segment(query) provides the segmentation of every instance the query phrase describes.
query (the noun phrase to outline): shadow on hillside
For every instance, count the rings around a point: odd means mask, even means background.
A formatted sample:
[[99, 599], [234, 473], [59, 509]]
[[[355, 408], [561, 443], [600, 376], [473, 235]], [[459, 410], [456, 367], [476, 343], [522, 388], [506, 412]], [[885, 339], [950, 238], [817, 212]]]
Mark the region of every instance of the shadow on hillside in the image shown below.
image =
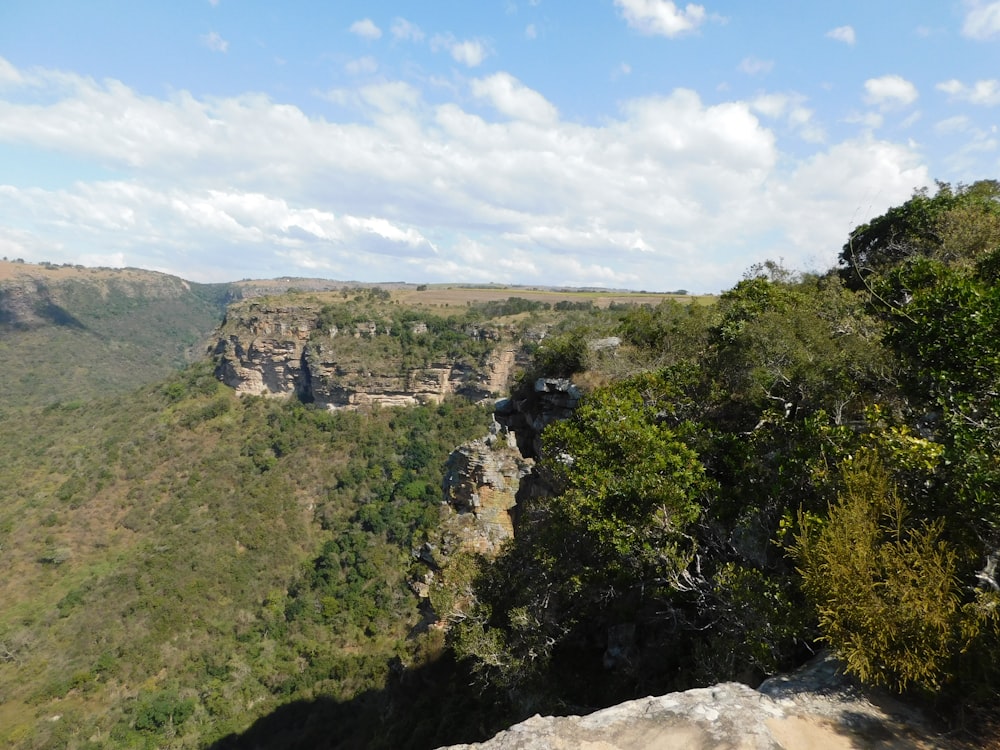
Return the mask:
[[351, 700], [342, 702], [326, 697], [285, 704], [257, 721], [244, 732], [227, 736], [210, 745], [206, 750], [340, 750], [394, 748], [421, 750], [453, 744], [483, 741], [512, 723], [512, 717], [503, 712], [495, 702], [469, 686], [470, 677], [447, 656], [417, 669], [394, 669], [384, 688], [365, 692]]
[[88, 330], [87, 326], [63, 307], [48, 299], [36, 301], [32, 304], [27, 304], [22, 300], [12, 299], [4, 300], [0, 293], [0, 328], [22, 331], [49, 325], [83, 331]]
[[88, 330], [88, 327], [64, 308], [50, 300], [46, 300], [37, 304], [35, 308], [36, 313], [44, 320], [56, 326], [70, 328], [78, 330]]

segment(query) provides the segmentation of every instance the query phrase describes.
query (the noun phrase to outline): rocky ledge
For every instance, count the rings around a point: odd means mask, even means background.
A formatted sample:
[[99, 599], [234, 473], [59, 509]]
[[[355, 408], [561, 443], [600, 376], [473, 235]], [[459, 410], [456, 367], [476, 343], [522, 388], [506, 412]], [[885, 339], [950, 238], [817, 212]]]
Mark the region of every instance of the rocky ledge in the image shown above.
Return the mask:
[[583, 748], [594, 750], [925, 750], [955, 746], [931, 730], [918, 712], [874, 691], [865, 690], [843, 674], [840, 663], [828, 656], [821, 656], [796, 673], [765, 681], [758, 690], [735, 682], [631, 701], [584, 716], [552, 717], [535, 716], [482, 743], [451, 746], [448, 750], [555, 750]]

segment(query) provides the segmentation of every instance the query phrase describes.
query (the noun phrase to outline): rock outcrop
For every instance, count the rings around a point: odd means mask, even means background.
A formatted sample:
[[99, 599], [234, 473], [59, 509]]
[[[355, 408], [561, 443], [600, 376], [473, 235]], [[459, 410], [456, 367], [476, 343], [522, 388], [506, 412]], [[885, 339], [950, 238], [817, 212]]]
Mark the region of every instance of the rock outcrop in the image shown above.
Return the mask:
[[856, 682], [844, 676], [836, 659], [822, 656], [798, 672], [766, 681], [757, 691], [738, 682], [635, 700], [583, 716], [531, 718], [482, 743], [452, 746], [450, 750], [546, 750], [586, 748], [606, 750], [809, 750], [928, 750], [950, 746], [930, 729], [918, 712], [883, 695], [860, 688]]
[[522, 479], [531, 472], [534, 461], [523, 458], [513, 443], [512, 436], [494, 423], [495, 427], [488, 438], [471, 441], [461, 446], [452, 453], [447, 462], [443, 490], [449, 512], [442, 526], [447, 534], [457, 539], [457, 548], [493, 556], [504, 540], [513, 536], [516, 509]]
[[411, 342], [433, 335], [424, 323], [411, 323], [407, 332], [411, 344], [404, 343], [390, 325], [374, 320], [343, 326], [322, 323], [323, 304], [318, 301], [276, 305], [260, 299], [247, 301], [231, 306], [215, 350], [218, 378], [241, 394], [286, 398], [294, 397], [333, 409], [372, 406], [403, 406], [439, 402], [449, 395], [458, 394], [476, 401], [485, 401], [508, 389], [515, 369], [527, 356], [515, 329], [495, 326], [471, 326], [461, 332], [468, 343], [467, 352], [449, 350], [449, 354], [428, 355], [426, 347], [417, 356], [406, 348], [417, 349]]
[[538, 378], [530, 391], [515, 395], [497, 402], [495, 412], [495, 418], [499, 424], [515, 435], [517, 444], [523, 456], [534, 458], [540, 455], [541, 450], [540, 439], [541, 433], [548, 424], [571, 416], [583, 395], [580, 389], [568, 379], [554, 378]]

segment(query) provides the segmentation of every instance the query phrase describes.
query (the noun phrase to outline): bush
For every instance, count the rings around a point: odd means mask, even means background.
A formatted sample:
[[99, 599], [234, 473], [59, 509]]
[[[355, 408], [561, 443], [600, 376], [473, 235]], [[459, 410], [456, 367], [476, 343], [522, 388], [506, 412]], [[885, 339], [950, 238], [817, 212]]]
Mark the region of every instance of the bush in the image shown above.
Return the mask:
[[911, 685], [930, 692], [955, 679], [958, 659], [982, 634], [988, 616], [995, 619], [995, 612], [975, 601], [964, 604], [957, 578], [957, 552], [941, 539], [944, 525], [943, 519], [915, 524], [908, 523], [907, 509], [883, 465], [873, 453], [861, 453], [846, 463], [843, 472], [844, 489], [824, 522], [801, 515], [802, 528], [793, 551], [801, 567], [804, 589], [816, 605], [822, 636], [846, 662], [847, 669], [864, 681], [902, 691]]
[[193, 699], [182, 699], [175, 690], [165, 690], [146, 697], [140, 700], [135, 712], [134, 725], [137, 730], [148, 732], [156, 732], [168, 726], [178, 726], [188, 719], [194, 711], [195, 703]]

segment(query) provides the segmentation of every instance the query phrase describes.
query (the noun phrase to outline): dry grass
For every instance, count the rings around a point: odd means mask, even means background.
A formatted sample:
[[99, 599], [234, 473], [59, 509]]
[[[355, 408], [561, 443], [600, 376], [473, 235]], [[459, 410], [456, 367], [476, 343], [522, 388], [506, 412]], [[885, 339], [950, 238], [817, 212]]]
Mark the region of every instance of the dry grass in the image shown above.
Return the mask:
[[26, 278], [41, 279], [49, 281], [63, 281], [76, 279], [97, 280], [126, 279], [140, 279], [152, 272], [131, 268], [120, 269], [100, 267], [87, 267], [75, 265], [67, 265], [19, 263], [11, 261], [0, 260], [0, 282]]
[[464, 306], [469, 303], [500, 301], [513, 297], [554, 304], [564, 301], [573, 302], [592, 301], [596, 307], [606, 308], [612, 304], [645, 304], [656, 305], [668, 299], [675, 299], [682, 302], [696, 301], [700, 302], [713, 298], [690, 295], [678, 295], [662, 293], [615, 291], [611, 292], [587, 290], [544, 288], [529, 288], [513, 286], [495, 287], [481, 287], [443, 284], [439, 285], [428, 285], [422, 292], [410, 287], [392, 290], [393, 298], [410, 306]]

